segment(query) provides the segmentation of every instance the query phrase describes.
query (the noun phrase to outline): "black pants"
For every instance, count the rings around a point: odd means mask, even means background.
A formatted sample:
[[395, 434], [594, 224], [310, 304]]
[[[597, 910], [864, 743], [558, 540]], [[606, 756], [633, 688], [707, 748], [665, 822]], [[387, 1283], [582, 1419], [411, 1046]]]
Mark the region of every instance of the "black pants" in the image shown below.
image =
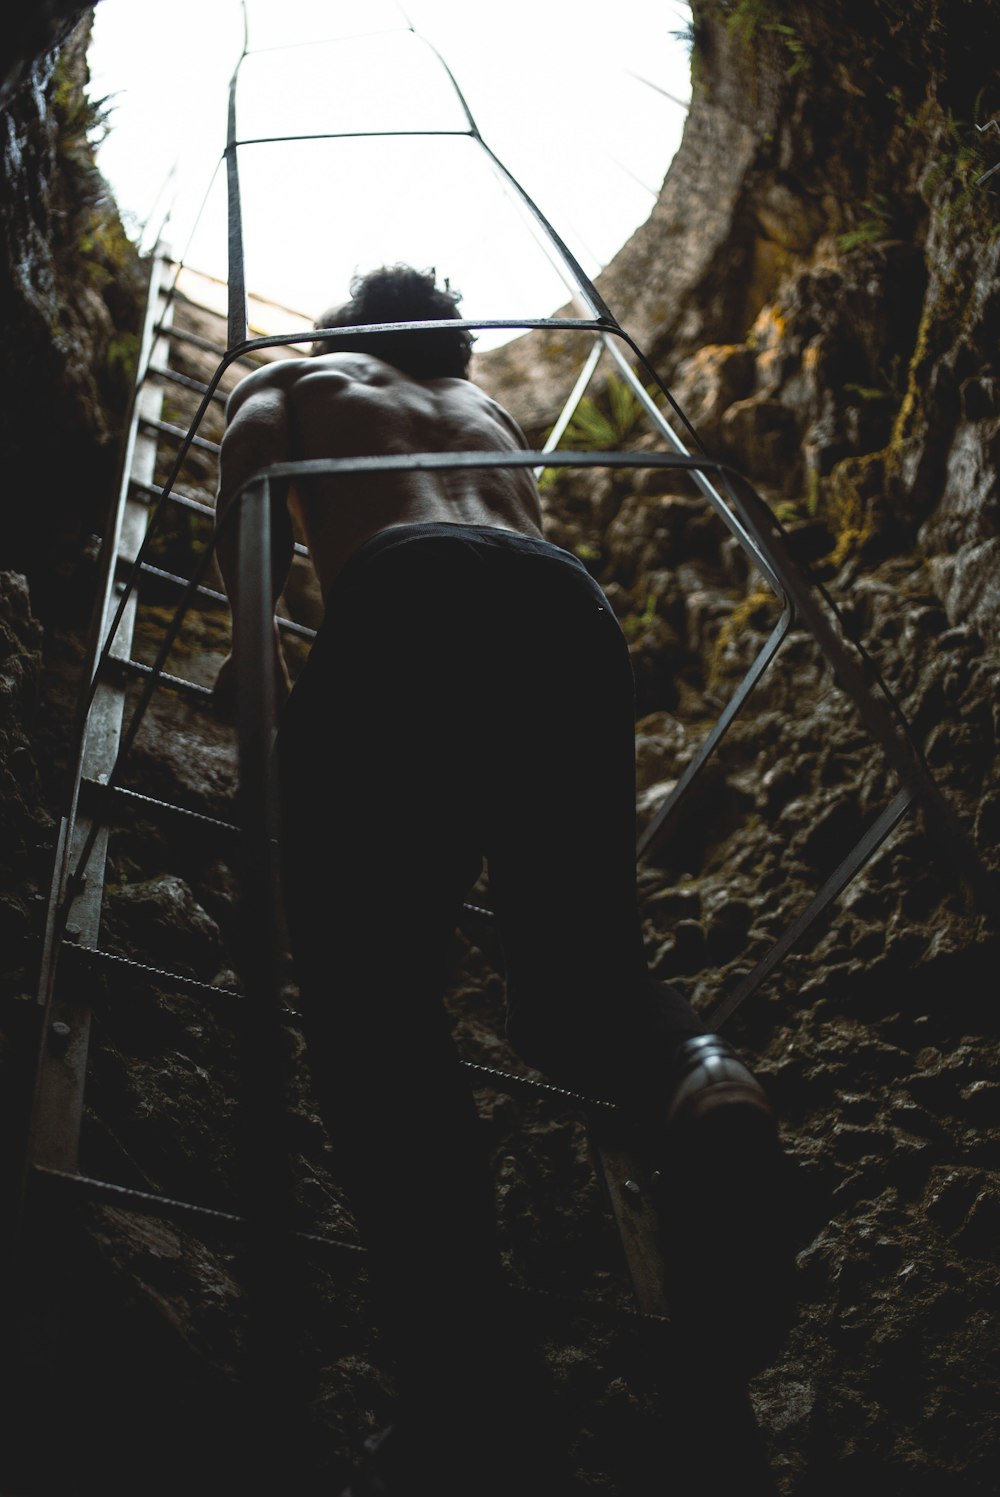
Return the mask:
[[474, 1108], [441, 1011], [443, 965], [462, 901], [486, 857], [506, 966], [509, 1038], [521, 1056], [559, 1083], [607, 1096], [655, 1099], [657, 1077], [676, 1038], [703, 1029], [681, 996], [647, 978], [635, 891], [634, 690], [626, 642], [604, 595], [577, 559], [545, 542], [489, 528], [434, 524], [398, 527], [377, 535], [353, 556], [329, 596], [324, 624], [285, 711], [279, 736], [285, 896], [312, 1061], [327, 1122], [381, 1281], [383, 1298], [405, 1344], [426, 1339], [421, 1321], [435, 1297], [484, 1306], [496, 1272], [491, 1179], [479, 1154]]

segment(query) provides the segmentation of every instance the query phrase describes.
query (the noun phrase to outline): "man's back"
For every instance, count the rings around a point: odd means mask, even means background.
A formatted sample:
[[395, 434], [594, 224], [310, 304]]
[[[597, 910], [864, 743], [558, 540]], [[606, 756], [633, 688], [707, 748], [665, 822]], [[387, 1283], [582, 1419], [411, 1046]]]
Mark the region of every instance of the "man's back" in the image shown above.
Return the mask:
[[[257, 448], [262, 433], [267, 435], [269, 461], [445, 451], [519, 451], [527, 444], [510, 415], [473, 383], [461, 378], [416, 379], [371, 354], [350, 352], [272, 364], [243, 380], [231, 396], [223, 455], [223, 485], [229, 468], [241, 472], [247, 464], [241, 446]], [[537, 537], [541, 535], [541, 514], [535, 486], [528, 469], [495, 469], [394, 473], [309, 479], [291, 488], [288, 508], [300, 520], [324, 596], [350, 555], [369, 537], [397, 524], [452, 523], [490, 526]]]

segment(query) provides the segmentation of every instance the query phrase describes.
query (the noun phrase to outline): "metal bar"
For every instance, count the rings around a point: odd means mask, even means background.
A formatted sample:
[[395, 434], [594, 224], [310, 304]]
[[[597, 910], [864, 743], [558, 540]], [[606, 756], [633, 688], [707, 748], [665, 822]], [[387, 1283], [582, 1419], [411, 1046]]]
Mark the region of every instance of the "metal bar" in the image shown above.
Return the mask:
[[[90, 1012], [85, 993], [54, 984], [61, 924], [71, 918], [85, 943], [96, 944], [100, 926], [107, 834], [98, 824], [77, 815], [78, 786], [85, 775], [95, 778], [106, 772], [117, 754], [124, 709], [124, 691], [98, 677], [100, 629], [96, 629], [89, 667], [92, 676], [73, 781], [65, 845], [66, 867], [61, 883], [46, 994], [40, 995], [45, 1003], [48, 1042], [42, 1047], [29, 1145], [30, 1160], [59, 1168], [76, 1168], [90, 1032]], [[114, 570], [120, 559], [133, 557], [141, 547], [147, 509], [130, 497], [130, 476], [151, 480], [155, 463], [154, 446], [138, 432], [143, 416], [157, 416], [162, 394], [154, 385], [143, 385], [133, 402], [115, 517], [107, 531], [97, 603], [98, 617], [106, 623], [114, 607]], [[162, 257], [154, 256], [143, 332], [141, 365], [147, 365], [156, 342], [153, 331], [161, 289]], [[116, 618], [125, 625], [118, 640], [119, 653], [128, 651], [134, 620], [135, 600], [116, 610]]]
[[660, 1223], [651, 1185], [652, 1165], [636, 1150], [636, 1140], [630, 1137], [621, 1120], [604, 1114], [589, 1119], [588, 1133], [593, 1165], [617, 1228], [636, 1304], [642, 1313], [664, 1318], [668, 1312], [667, 1292], [668, 1271], [660, 1245]]
[[471, 1074], [473, 1087], [478, 1083], [481, 1087], [490, 1087], [510, 1093], [526, 1091], [532, 1094], [545, 1096], [589, 1110], [618, 1112], [617, 1105], [605, 1099], [594, 1098], [571, 1089], [564, 1088], [532, 1078], [520, 1076], [477, 1063], [463, 1060], [459, 1065]]
[[288, 1259], [287, 1223], [291, 1206], [290, 1176], [285, 1148], [284, 1050], [279, 1017], [276, 918], [280, 900], [274, 848], [278, 833], [277, 798], [272, 767], [276, 704], [276, 649], [271, 588], [271, 493], [266, 473], [250, 483], [238, 513], [237, 555], [238, 585], [233, 602], [233, 648], [236, 669], [242, 871], [238, 963], [248, 1001], [244, 1039], [244, 1086], [241, 1157], [244, 1199], [254, 1230], [246, 1248], [245, 1269], [253, 1310], [250, 1345], [252, 1385], [264, 1414], [280, 1403], [288, 1387], [285, 1371], [293, 1352], [288, 1335], [285, 1296], [291, 1266]]
[[721, 999], [709, 1012], [706, 1019], [707, 1027], [716, 1030], [763, 984], [784, 957], [808, 930], [827, 907], [842, 891], [895, 827], [912, 803], [913, 798], [907, 789], [902, 788], [827, 879], [812, 900], [754, 968], [729, 995]]
[[236, 140], [236, 97], [239, 72], [246, 53], [248, 39], [245, 4], [243, 9], [244, 27], [243, 47], [233, 72], [229, 87], [227, 131], [227, 142], [224, 153], [227, 171], [228, 241], [228, 331], [227, 342], [230, 349], [245, 340], [248, 322], [241, 206]]
[[81, 804], [85, 804], [89, 812], [101, 811], [105, 806], [117, 807], [138, 813], [146, 812], [161, 816], [182, 818], [188, 824], [194, 824], [209, 832], [227, 834], [236, 834], [240, 831], [238, 825], [179, 804], [158, 799], [126, 788], [86, 778], [81, 781]]
[[916, 747], [898, 707], [887, 705], [882, 696], [873, 692], [865, 672], [832, 627], [805, 574], [801, 572], [787, 548], [787, 542], [770, 511], [743, 476], [721, 465], [718, 471], [725, 477], [734, 506], [741, 511], [748, 530], [770, 549], [787, 588], [790, 600], [830, 664], [837, 684], [853, 702], [864, 726], [883, 749], [890, 764], [923, 812], [928, 832], [938, 840], [940, 847], [987, 910], [1000, 913], [1000, 888], [985, 866], [974, 843], [948, 805]]
[[262, 144], [276, 144], [295, 143], [314, 140], [446, 137], [470, 138], [474, 133], [468, 130], [426, 129], [424, 130], [392, 130], [324, 132], [263, 137], [240, 138], [235, 143], [237, 148]]
[[[194, 576], [179, 603], [153, 665], [145, 679], [141, 693], [121, 740], [107, 776], [107, 783], [114, 784], [131, 749], [154, 691], [161, 678], [166, 661], [176, 641], [189, 601], [194, 595], [213, 555], [213, 547], [208, 545], [199, 559]], [[78, 877], [92, 850], [97, 833], [96, 823], [81, 850], [77, 871]], [[101, 661], [102, 670], [115, 638], [115, 631], [123, 613], [120, 607], [109, 633], [109, 642]], [[139, 574], [138, 563], [133, 563], [132, 579]], [[127, 594], [127, 585], [122, 585], [123, 594]]]
[[[221, 444], [195, 435], [190, 435], [187, 430], [166, 422], [148, 417], [144, 417], [141, 422], [143, 429], [156, 433], [178, 443], [187, 440], [188, 447], [218, 455], [221, 450]], [[210, 398], [215, 398], [213, 392]]]
[[[72, 1172], [63, 1171], [36, 1165], [33, 1172], [37, 1181], [68, 1189], [80, 1195], [102, 1199], [123, 1209], [136, 1211], [190, 1223], [195, 1226], [211, 1226], [225, 1232], [245, 1232], [252, 1224], [246, 1216], [182, 1200], [148, 1192]], [[364, 1255], [368, 1250], [362, 1245], [303, 1231], [290, 1231], [288, 1235], [294, 1241], [320, 1247], [331, 1252]]]
[[[167, 688], [187, 695], [207, 705], [214, 700], [214, 693], [210, 687], [161, 671], [157, 677], [158, 683]], [[153, 667], [133, 659], [121, 659], [111, 656], [105, 663], [102, 674], [112, 679], [117, 675], [129, 675], [137, 678], [148, 679], [155, 674]]]
[[151, 505], [162, 499], [168, 500], [170, 504], [193, 511], [214, 520], [215, 510], [213, 505], [189, 495], [173, 491], [168, 494], [162, 487], [154, 483], [140, 483], [133, 481], [132, 486], [133, 492], [145, 502]]
[[641, 860], [660, 842], [670, 828], [683, 796], [719, 745], [732, 723], [777, 652], [793, 621], [794, 613], [788, 604], [762, 649], [741, 681], [716, 722], [703, 740], [694, 756], [656, 814], [644, 830], [637, 843], [637, 860]]
[[[215, 506], [189, 496], [172, 491], [167, 495], [162, 488], [154, 484], [140, 484], [133, 481], [132, 488], [140, 497], [144, 497], [151, 503], [161, 498], [166, 498], [169, 503], [202, 515], [215, 521]], [[310, 554], [307, 546], [299, 542], [294, 542], [293, 549], [295, 555], [308, 559]]]
[[[693, 470], [692, 476], [696, 485], [729, 530], [787, 607], [788, 602], [786, 592], [763, 547], [751, 536], [721, 494], [700, 470]], [[638, 399], [674, 452], [683, 456], [689, 456], [688, 450], [666, 420], [634, 372], [618, 346], [605, 335], [604, 344]]]
[[246, 1003], [246, 996], [242, 991], [224, 988], [165, 969], [158, 969], [130, 958], [123, 957], [92, 945], [66, 940], [62, 944], [62, 955], [70, 954], [79, 965], [96, 969], [101, 967], [147, 980], [156, 985], [186, 992], [214, 1000], [223, 999], [238, 1003]]
[[[191, 587], [190, 580], [168, 572], [149, 563], [142, 562], [139, 569], [141, 576], [146, 576], [183, 590]], [[278, 615], [275, 621], [282, 632], [309, 640], [315, 639], [316, 631], [291, 619]], [[228, 606], [230, 601], [225, 593], [202, 584], [197, 584], [191, 596], [211, 602]]]
[[486, 450], [403, 453], [295, 460], [271, 465], [265, 470], [271, 478], [287, 478], [299, 481], [348, 474], [379, 474], [385, 472], [422, 472], [477, 469], [547, 467], [608, 468], [645, 468], [692, 472], [705, 469], [737, 477], [736, 471], [723, 462], [698, 455], [641, 451], [607, 452], [561, 450], [548, 453], [532, 449], [519, 449], [512, 451]]
[[[557, 448], [575, 413], [595, 373], [605, 347], [599, 337], [595, 339], [590, 352], [572, 389], [543, 446], [543, 452], [550, 452]], [[536, 482], [544, 470], [544, 466], [539, 466], [533, 471]]]
[[[155, 367], [151, 366], [148, 371], [148, 377], [166, 381], [177, 386], [199, 394], [204, 394], [208, 387], [205, 382], [166, 367], [161, 366]], [[212, 394], [212, 399], [225, 406], [227, 397], [221, 392], [217, 391]]]
[[[228, 351], [225, 345], [214, 342], [189, 330], [178, 328], [170, 328], [165, 330], [166, 334], [172, 342], [186, 343], [193, 347], [222, 359], [227, 355]], [[250, 355], [242, 354], [239, 358], [249, 361]], [[259, 361], [254, 367], [260, 367]]]

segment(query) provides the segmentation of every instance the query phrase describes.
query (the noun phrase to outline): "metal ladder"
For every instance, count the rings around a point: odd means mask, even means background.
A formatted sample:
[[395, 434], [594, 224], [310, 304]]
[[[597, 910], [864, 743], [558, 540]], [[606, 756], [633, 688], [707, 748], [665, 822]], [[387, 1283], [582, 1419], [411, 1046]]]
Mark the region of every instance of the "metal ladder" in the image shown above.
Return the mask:
[[[488, 467], [654, 469], [688, 474], [707, 504], [781, 601], [782, 613], [761, 651], [638, 845], [640, 859], [669, 834], [695, 781], [774, 658], [795, 619], [810, 631], [900, 783], [897, 793], [763, 959], [707, 1016], [707, 1027], [717, 1027], [763, 983], [915, 802], [921, 807], [928, 831], [977, 890], [989, 887], [973, 848], [937, 790], [898, 715], [840, 629], [838, 617], [793, 559], [782, 528], [746, 479], [729, 466], [689, 451], [646, 389], [658, 376], [545, 218], [486, 145], [455, 84], [473, 138], [526, 209], [537, 232], [562, 267], [581, 316], [494, 321], [394, 324], [364, 331], [392, 334], [436, 327], [559, 330], [590, 344], [578, 379], [543, 449], [516, 454], [438, 453], [281, 464], [249, 482], [239, 498], [242, 568], [240, 635], [247, 646], [238, 660], [240, 817], [229, 822], [125, 787], [123, 772], [154, 692], [165, 686], [199, 708], [210, 704], [210, 688], [165, 669], [191, 607], [218, 607], [225, 598], [209, 584], [212, 547], [208, 542], [192, 579], [179, 578], [150, 559], [162, 517], [179, 508], [207, 520], [212, 510], [184, 479], [188, 460], [214, 458], [219, 445], [201, 434], [230, 376], [249, 363], [304, 341], [302, 330], [251, 337], [248, 325], [240, 210], [237, 69], [231, 88], [228, 145], [230, 271], [226, 345], [177, 323], [184, 299], [168, 286], [166, 259], [154, 253], [135, 400], [118, 506], [104, 539], [102, 572], [81, 717], [81, 743], [72, 799], [60, 829], [47, 918], [37, 1008], [37, 1081], [25, 1158], [24, 1207], [28, 1215], [45, 1199], [82, 1193], [240, 1238], [265, 1219], [280, 1194], [280, 1161], [243, 1215], [81, 1176], [79, 1154], [91, 1019], [88, 983], [98, 970], [194, 994], [208, 1003], [249, 1011], [258, 1027], [258, 1054], [266, 1055], [276, 1013], [273, 850], [278, 831], [269, 765], [275, 715], [271, 675], [255, 668], [270, 647], [271, 622], [261, 580], [268, 575], [270, 482], [279, 479], [379, 471], [480, 469]], [[219, 839], [243, 839], [242, 994], [104, 952], [100, 945], [101, 910], [110, 823], [133, 812], [180, 819]], [[663, 1315], [663, 1277], [643, 1173], [647, 1166], [614, 1131], [597, 1127], [599, 1161], [641, 1313]], [[666, 451], [609, 453], [563, 451], [558, 444], [604, 359], [635, 394]], [[180, 601], [152, 662], [133, 659], [132, 645], [142, 588], [176, 589]], [[611, 1104], [566, 1093], [539, 1081], [469, 1065], [472, 1084], [522, 1089], [611, 1118]], [[188, 429], [163, 421], [163, 390], [169, 384], [198, 400]], [[171, 368], [169, 351], [186, 345], [218, 361], [206, 381]], [[284, 618], [281, 628], [308, 641], [313, 631], [301, 622]], [[158, 476], [157, 455], [163, 445], [176, 450], [167, 470]], [[490, 920], [490, 912], [466, 906], [470, 921]], [[331, 1252], [354, 1252], [352, 1244], [325, 1243]], [[139, 692], [130, 715], [125, 712], [129, 688]], [[323, 331], [332, 348], [343, 329]], [[264, 1087], [258, 1105], [273, 1107]]]

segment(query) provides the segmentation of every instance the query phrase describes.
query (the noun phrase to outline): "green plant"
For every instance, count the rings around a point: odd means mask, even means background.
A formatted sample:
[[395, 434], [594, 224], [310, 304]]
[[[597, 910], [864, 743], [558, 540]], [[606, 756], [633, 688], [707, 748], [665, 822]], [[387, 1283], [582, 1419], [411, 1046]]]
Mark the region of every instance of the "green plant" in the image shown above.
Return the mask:
[[778, 602], [774, 592], [759, 588], [741, 600], [722, 621], [712, 646], [708, 662], [709, 681], [715, 681], [725, 675], [725, 658], [728, 646], [749, 628], [761, 632], [770, 628], [776, 620], [778, 612]]
[[774, 22], [768, 24], [766, 30], [778, 36], [792, 59], [784, 75], [790, 79], [810, 69], [812, 64], [812, 55], [801, 38], [791, 25]]
[[696, 30], [693, 16], [689, 15], [680, 27], [668, 31], [668, 35], [671, 39], [684, 47], [689, 56], [693, 54], [696, 43]]
[[[606, 389], [606, 402], [603, 407], [589, 397], [582, 398], [559, 445], [578, 450], [605, 450], [615, 448], [630, 435], [646, 414], [645, 407], [630, 384], [613, 374], [608, 377]], [[646, 391], [653, 399], [657, 392], [651, 387]]]
[[864, 402], [883, 398], [889, 392], [880, 388], [864, 386], [853, 382], [848, 382], [843, 385], [844, 392], [856, 394], [860, 400]]
[[726, 16], [726, 25], [730, 30], [738, 32], [748, 44], [752, 42], [759, 28], [764, 22], [770, 7], [770, 0], [739, 0]]
[[809, 518], [816, 518], [819, 510], [821, 491], [821, 484], [819, 472], [816, 468], [810, 467], [807, 472], [806, 479], [806, 486], [805, 505], [806, 513]]
[[869, 215], [854, 229], [838, 237], [837, 246], [841, 252], [847, 252], [863, 244], [880, 241], [890, 237], [892, 208], [887, 196], [878, 193], [874, 198], [865, 201], [863, 205]]
[[993, 236], [1000, 231], [1000, 223], [996, 218], [996, 200], [986, 185], [987, 180], [994, 179], [1000, 165], [990, 144], [1000, 138], [1000, 126], [994, 118], [982, 123], [979, 119], [983, 107], [983, 92], [975, 99], [973, 122], [957, 120], [950, 110], [946, 116], [944, 134], [947, 143], [926, 174], [921, 185], [924, 198], [928, 203], [949, 180], [954, 188], [951, 200], [944, 209], [945, 215], [962, 217], [972, 229]]
[[656, 616], [657, 608], [655, 595], [649, 594], [643, 612], [630, 614], [621, 619], [621, 628], [627, 639], [633, 641], [652, 623]]
[[127, 332], [110, 339], [106, 355], [107, 370], [112, 379], [119, 381], [124, 385], [130, 385], [134, 376], [139, 347], [139, 340], [136, 334]]

